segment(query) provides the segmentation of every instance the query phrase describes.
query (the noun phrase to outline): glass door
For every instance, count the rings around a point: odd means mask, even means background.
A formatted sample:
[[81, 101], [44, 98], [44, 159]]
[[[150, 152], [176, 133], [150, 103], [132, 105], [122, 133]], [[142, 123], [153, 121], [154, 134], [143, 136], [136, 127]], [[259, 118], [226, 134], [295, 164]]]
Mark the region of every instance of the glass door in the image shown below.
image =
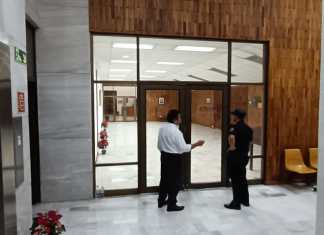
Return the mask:
[[169, 110], [174, 109], [179, 110], [179, 90], [175, 89], [161, 89], [157, 90], [145, 90], [145, 95], [146, 115], [145, 119], [146, 133], [145, 132], [146, 138], [146, 187], [154, 187], [159, 185], [160, 179], [160, 153], [157, 147], [158, 135], [159, 129], [163, 124], [167, 122], [166, 117]]
[[190, 163], [190, 184], [219, 183], [222, 181], [223, 143], [223, 91], [214, 89], [204, 90], [192, 89], [190, 92], [191, 99], [190, 110], [190, 116], [191, 118], [190, 127], [191, 132], [190, 137], [192, 143], [200, 139], [206, 140], [204, 146], [196, 149], [191, 152]]
[[143, 166], [143, 185], [144, 191], [150, 191], [159, 185], [160, 177], [160, 153], [157, 147], [158, 133], [159, 129], [166, 121], [166, 116], [169, 110], [173, 109], [177, 109], [181, 112], [182, 122], [180, 129], [183, 133], [187, 143], [193, 143], [200, 139], [207, 141], [203, 147], [194, 149], [191, 153], [187, 153], [183, 155], [183, 164], [182, 171], [184, 187], [188, 188], [195, 187], [204, 187], [220, 185], [225, 185], [226, 181], [224, 151], [226, 143], [227, 109], [227, 99], [224, 86], [213, 86], [209, 84], [206, 86], [190, 86], [190, 84], [185, 84], [181, 86], [163, 86], [156, 84], [155, 86], [150, 84], [143, 87], [141, 96], [143, 105], [142, 109], [145, 111], [141, 119], [145, 120], [141, 124], [142, 130], [140, 139], [142, 152], [141, 155], [141, 166]]

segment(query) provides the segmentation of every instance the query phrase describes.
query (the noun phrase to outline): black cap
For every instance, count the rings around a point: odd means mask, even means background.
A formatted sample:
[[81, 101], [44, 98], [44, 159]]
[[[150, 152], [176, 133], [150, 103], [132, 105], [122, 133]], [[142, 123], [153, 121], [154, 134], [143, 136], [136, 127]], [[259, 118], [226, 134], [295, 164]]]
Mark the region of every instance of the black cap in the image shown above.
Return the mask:
[[232, 111], [231, 114], [237, 117], [242, 120], [243, 119], [245, 118], [246, 114], [247, 113], [243, 110], [239, 109], [236, 109]]

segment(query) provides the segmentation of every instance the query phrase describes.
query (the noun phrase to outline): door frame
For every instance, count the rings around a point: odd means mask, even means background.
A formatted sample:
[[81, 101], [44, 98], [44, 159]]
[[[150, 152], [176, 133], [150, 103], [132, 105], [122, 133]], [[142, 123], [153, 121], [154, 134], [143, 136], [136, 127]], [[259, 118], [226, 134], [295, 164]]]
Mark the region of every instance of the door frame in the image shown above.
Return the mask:
[[212, 83], [214, 84], [206, 83], [201, 84], [189, 83], [186, 88], [186, 98], [191, 102], [187, 102], [186, 107], [187, 119], [188, 119], [186, 124], [189, 132], [184, 135], [187, 137], [186, 141], [191, 144], [191, 129], [192, 119], [191, 121], [192, 113], [191, 109], [192, 105], [192, 97], [191, 92], [194, 90], [203, 90], [222, 91], [222, 124], [221, 128], [222, 134], [221, 159], [221, 181], [217, 182], [192, 183], [191, 172], [191, 151], [188, 155], [188, 159], [186, 162], [187, 165], [185, 169], [187, 170], [185, 177], [188, 181], [186, 185], [187, 188], [205, 188], [219, 186], [225, 186], [227, 183], [227, 173], [226, 158], [227, 140], [229, 120], [229, 111], [228, 88], [227, 84]]
[[227, 185], [226, 163], [227, 129], [229, 121], [229, 102], [228, 95], [230, 87], [227, 83], [220, 83], [206, 82], [197, 84], [196, 82], [156, 82], [146, 81], [144, 82], [139, 82], [138, 97], [138, 108], [143, 111], [139, 113], [138, 122], [138, 146], [139, 151], [138, 155], [139, 165], [139, 192], [156, 192], [158, 188], [157, 186], [147, 186], [147, 179], [146, 177], [147, 173], [146, 130], [146, 90], [177, 90], [179, 95], [179, 109], [182, 113], [186, 113], [188, 115], [183, 116], [182, 123], [180, 127], [184, 135], [186, 142], [191, 143], [191, 90], [215, 90], [222, 91], [222, 152], [221, 182], [191, 183], [191, 158], [190, 153], [185, 153], [184, 169], [185, 188], [204, 188]]

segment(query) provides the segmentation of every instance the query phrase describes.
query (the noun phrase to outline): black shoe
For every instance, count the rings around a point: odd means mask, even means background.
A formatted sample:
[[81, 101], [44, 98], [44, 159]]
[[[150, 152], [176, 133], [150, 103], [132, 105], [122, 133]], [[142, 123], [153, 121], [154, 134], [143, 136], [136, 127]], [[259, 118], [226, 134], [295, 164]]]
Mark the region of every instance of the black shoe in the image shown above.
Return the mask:
[[173, 206], [168, 206], [167, 209], [168, 212], [179, 211], [180, 211], [184, 210], [184, 206], [179, 206], [175, 205]]
[[224, 207], [228, 209], [237, 210], [241, 210], [241, 208], [240, 204], [236, 205], [238, 204], [231, 203], [229, 204], [225, 204]]
[[167, 206], [167, 201], [160, 202], [159, 200], [158, 204], [158, 208], [161, 208], [165, 206], [166, 204]]
[[249, 202], [241, 202], [243, 203], [240, 203], [246, 207], [250, 207], [250, 206]]

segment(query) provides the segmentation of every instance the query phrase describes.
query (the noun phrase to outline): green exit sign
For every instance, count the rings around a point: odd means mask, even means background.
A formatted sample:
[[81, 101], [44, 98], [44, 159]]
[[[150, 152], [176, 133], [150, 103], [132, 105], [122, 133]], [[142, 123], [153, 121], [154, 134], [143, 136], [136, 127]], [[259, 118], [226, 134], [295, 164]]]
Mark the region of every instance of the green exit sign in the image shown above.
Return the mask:
[[25, 52], [22, 50], [16, 47], [15, 48], [15, 61], [18, 63], [23, 64], [27, 64], [27, 57], [26, 52]]

